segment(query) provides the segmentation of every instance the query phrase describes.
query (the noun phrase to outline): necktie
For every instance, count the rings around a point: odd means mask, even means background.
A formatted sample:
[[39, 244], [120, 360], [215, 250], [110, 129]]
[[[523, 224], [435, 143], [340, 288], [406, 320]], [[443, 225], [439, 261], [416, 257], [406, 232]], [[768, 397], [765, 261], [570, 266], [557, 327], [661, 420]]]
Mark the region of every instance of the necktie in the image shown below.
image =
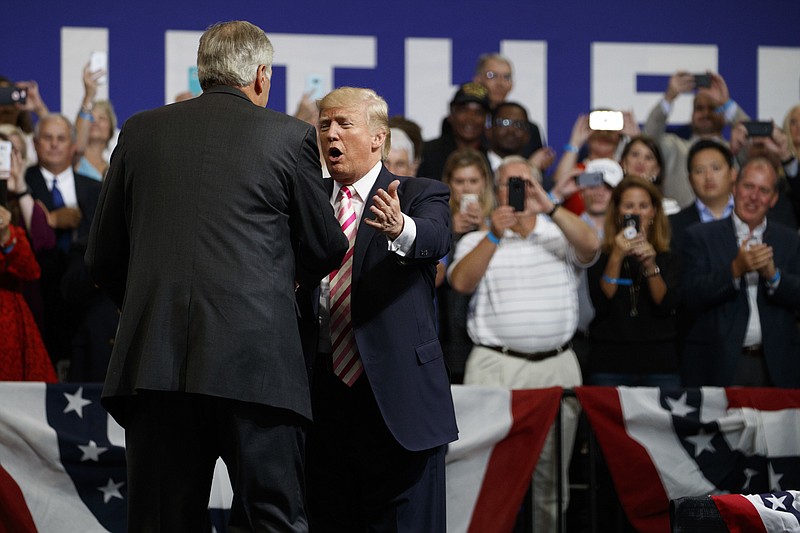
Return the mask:
[[58, 187], [58, 179], [57, 175], [54, 179], [51, 194], [52, 192], [52, 204], [54, 209], [58, 209], [64, 207], [65, 203], [62, 195]]
[[[57, 230], [57, 248], [66, 253], [69, 251], [72, 239], [71, 230]], [[58, 178], [57, 175], [54, 179], [52, 190], [51, 190], [53, 210], [65, 207], [65, 202], [62, 194], [58, 187]]]
[[352, 386], [363, 372], [363, 368], [356, 345], [351, 322], [351, 289], [353, 258], [353, 252], [356, 235], [356, 214], [351, 201], [352, 193], [348, 186], [343, 186], [341, 190], [337, 218], [348, 241], [348, 249], [338, 270], [331, 273], [330, 278], [330, 324], [332, 347], [333, 368], [334, 374], [348, 386]]

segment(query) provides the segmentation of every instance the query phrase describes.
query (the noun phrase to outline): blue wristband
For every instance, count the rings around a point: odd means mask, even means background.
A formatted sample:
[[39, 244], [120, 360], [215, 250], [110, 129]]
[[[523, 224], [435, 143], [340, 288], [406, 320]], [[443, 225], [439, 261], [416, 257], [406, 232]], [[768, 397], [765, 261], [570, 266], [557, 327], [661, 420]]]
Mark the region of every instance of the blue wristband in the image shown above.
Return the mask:
[[80, 111], [79, 113], [79, 117], [89, 122], [94, 122], [94, 118], [92, 114], [84, 111]]
[[488, 231], [486, 235], [487, 239], [494, 244], [499, 246], [500, 242], [500, 238], [499, 238], [492, 233], [492, 231]]
[[11, 243], [11, 244], [6, 247], [2, 248], [2, 251], [3, 255], [7, 255], [12, 252], [16, 244], [16, 239], [13, 239]]
[[770, 279], [767, 283], [768, 285], [773, 286], [781, 279], [781, 274], [779, 269], [776, 269], [776, 272], [772, 279]]
[[602, 279], [608, 283], [613, 285], [630, 286], [632, 285], [632, 280], [628, 278], [612, 278], [606, 275], [603, 275]]
[[580, 149], [576, 146], [569, 143], [567, 143], [563, 146], [563, 150], [567, 152], [578, 153]]

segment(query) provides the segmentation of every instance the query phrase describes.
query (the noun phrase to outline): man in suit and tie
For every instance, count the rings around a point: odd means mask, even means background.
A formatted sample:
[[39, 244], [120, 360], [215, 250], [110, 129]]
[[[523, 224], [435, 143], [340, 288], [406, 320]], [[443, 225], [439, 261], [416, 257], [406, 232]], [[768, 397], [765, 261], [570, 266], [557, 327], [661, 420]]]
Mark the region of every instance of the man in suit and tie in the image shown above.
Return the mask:
[[74, 307], [66, 302], [61, 292], [61, 281], [68, 265], [68, 254], [73, 242], [85, 239], [88, 234], [100, 193], [100, 184], [90, 178], [74, 172], [72, 166], [75, 149], [75, 131], [68, 118], [59, 114], [48, 114], [41, 118], [35, 129], [34, 142], [39, 163], [26, 171], [26, 181], [33, 199], [40, 201], [48, 211], [48, 223], [55, 230], [56, 242], [53, 248], [37, 250], [37, 259], [42, 268], [41, 281], [43, 312], [43, 338], [52, 360], [59, 366], [58, 362], [68, 360], [71, 352], [71, 341], [80, 321], [80, 315]]
[[792, 230], [767, 218], [767, 212], [778, 201], [778, 177], [772, 164], [764, 158], [754, 158], [743, 167], [733, 188], [734, 205], [730, 218], [692, 226], [685, 231], [683, 245], [686, 306], [708, 325], [705, 335], [687, 338], [683, 355], [685, 385], [800, 387], [800, 367], [797, 362], [800, 346], [794, 317], [800, 308], [800, 237]]
[[314, 418], [308, 449], [309, 508], [312, 532], [445, 532], [445, 490], [444, 461], [445, 445], [458, 437], [444, 356], [437, 335], [433, 298], [436, 261], [447, 254], [450, 242], [448, 187], [430, 179], [393, 176], [381, 163], [389, 151], [388, 104], [372, 90], [346, 87], [335, 90], [320, 101], [319, 135], [322, 154], [333, 179], [329, 183], [330, 201], [351, 244], [342, 264], [323, 284], [320, 299], [320, 339], [312, 389]]
[[103, 404], [126, 431], [128, 531], [203, 531], [209, 528], [207, 508], [215, 462], [219, 456], [225, 461], [234, 491], [229, 528], [238, 531], [306, 532], [308, 527], [304, 504], [304, 439], [311, 408], [307, 366], [301, 346], [295, 290], [312, 290], [323, 276], [339, 265], [347, 246], [323, 188], [315, 130], [306, 123], [265, 108], [269, 95], [273, 48], [264, 31], [247, 22], [239, 21], [213, 24], [200, 39], [197, 64], [202, 96], [138, 114], [127, 120], [111, 160], [85, 257], [96, 282], [108, 290], [121, 309], [120, 323], [103, 393]]

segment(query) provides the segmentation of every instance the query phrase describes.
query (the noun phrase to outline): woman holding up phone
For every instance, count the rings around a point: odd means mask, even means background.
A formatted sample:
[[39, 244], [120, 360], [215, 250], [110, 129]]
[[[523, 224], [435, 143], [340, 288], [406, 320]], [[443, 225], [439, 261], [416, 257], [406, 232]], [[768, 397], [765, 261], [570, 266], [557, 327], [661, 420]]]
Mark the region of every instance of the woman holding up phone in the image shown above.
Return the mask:
[[679, 299], [679, 255], [669, 250], [670, 226], [663, 209], [661, 193], [652, 182], [636, 176], [627, 176], [615, 188], [607, 211], [601, 257], [588, 271], [589, 290], [596, 314], [590, 326], [591, 347], [589, 380], [591, 384], [608, 386], [629, 385], [680, 387], [676, 346], [677, 330], [676, 311]]
[[[449, 255], [438, 262], [440, 271], [446, 270], [455, 249], [455, 244], [464, 234], [474, 231], [487, 229], [487, 223], [495, 204], [492, 174], [484, 155], [475, 149], [466, 148], [454, 151], [447, 159], [443, 171], [442, 179], [450, 188], [451, 193], [450, 198], [452, 242]], [[437, 276], [437, 283], [440, 278], [442, 283], [437, 286], [437, 295], [439, 315], [439, 335], [447, 364], [451, 372], [451, 383], [462, 383], [466, 360], [472, 348], [472, 342], [467, 333], [466, 324], [467, 312], [470, 296], [454, 291], [444, 277]]]

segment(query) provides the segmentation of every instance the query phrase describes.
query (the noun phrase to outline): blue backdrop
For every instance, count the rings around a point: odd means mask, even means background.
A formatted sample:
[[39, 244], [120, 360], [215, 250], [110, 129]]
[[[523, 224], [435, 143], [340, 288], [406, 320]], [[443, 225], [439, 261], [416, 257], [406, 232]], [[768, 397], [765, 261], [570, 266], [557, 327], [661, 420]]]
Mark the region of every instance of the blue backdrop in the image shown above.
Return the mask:
[[[110, 78], [108, 92], [121, 121], [137, 111], [166, 103], [165, 35], [171, 30], [200, 31], [217, 20], [248, 19], [271, 33], [299, 35], [373, 37], [375, 50], [374, 68], [337, 67], [330, 82], [334, 87], [347, 84], [372, 87], [388, 99], [391, 114], [405, 113], [408, 108], [423, 110], [409, 117], [424, 123], [427, 139], [439, 134], [431, 126], [443, 117], [453, 85], [439, 86], [426, 103], [417, 101], [416, 108], [407, 99], [406, 82], [445, 77], [452, 85], [470, 79], [478, 54], [501, 49], [502, 41], [540, 41], [546, 43], [544, 71], [537, 73], [546, 91], [541, 111], [531, 104], [533, 117], [545, 125], [551, 145], [561, 147], [577, 114], [601, 103], [592, 97], [608, 80], [593, 70], [593, 43], [630, 43], [629, 50], [636, 52], [638, 43], [704, 45], [716, 50], [716, 68], [727, 80], [733, 96], [753, 117], [782, 119], [791, 104], [800, 101], [800, 2], [783, 0], [768, 3], [737, 0], [650, 2], [623, 0], [600, 2], [511, 0], [442, 2], [411, 0], [399, 3], [306, 0], [301, 2], [271, 2], [244, 0], [206, 4], [182, 0], [162, 1], [144, 0], [120, 3], [87, 1], [79, 2], [6, 3], [0, 42], [0, 74], [18, 80], [37, 79], [43, 96], [51, 109], [73, 112], [62, 100], [64, 69], [79, 77], [62, 41], [62, 27], [107, 28]], [[438, 39], [450, 46], [449, 60], [417, 68], [409, 64], [408, 42], [422, 38]], [[676, 70], [671, 67], [636, 78], [636, 91], [653, 94], [635, 106], [637, 118], [642, 123], [647, 109], [664, 89], [669, 73]], [[280, 110], [295, 109], [297, 89], [287, 96], [286, 71], [297, 66], [297, 61], [290, 67], [276, 67], [269, 107]], [[776, 70], [784, 70], [777, 104], [762, 85], [773, 87]], [[515, 98], [527, 103], [536, 95], [514, 92]], [[676, 109], [674, 120], [684, 123], [689, 115]], [[525, 59], [514, 58], [516, 69], [523, 70]], [[80, 66], [88, 60], [88, 54], [74, 59]], [[760, 55], [766, 46], [771, 53], [766, 59]], [[280, 63], [282, 50], [278, 47], [275, 60]]]

